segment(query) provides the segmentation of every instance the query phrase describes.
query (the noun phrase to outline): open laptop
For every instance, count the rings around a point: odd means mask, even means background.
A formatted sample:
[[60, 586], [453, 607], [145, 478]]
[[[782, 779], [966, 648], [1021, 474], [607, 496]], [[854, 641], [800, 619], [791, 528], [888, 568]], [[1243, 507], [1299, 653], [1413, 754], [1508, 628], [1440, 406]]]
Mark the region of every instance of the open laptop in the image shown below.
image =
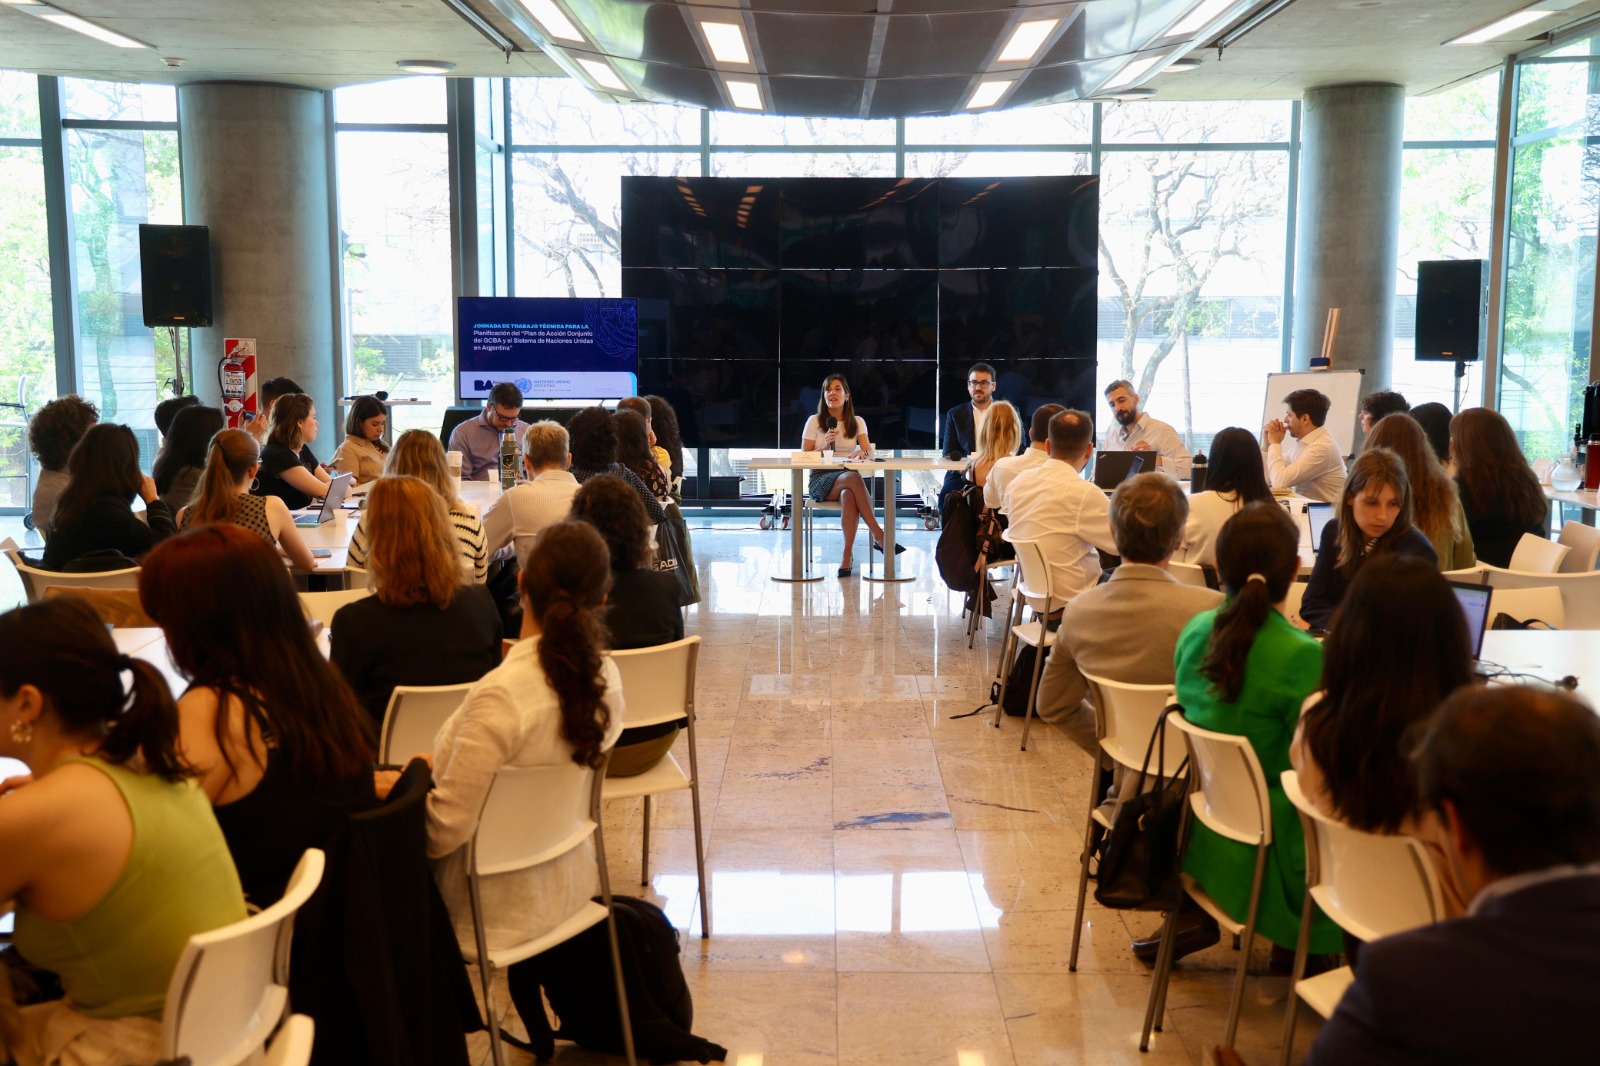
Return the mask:
[[1462, 609], [1467, 624], [1469, 641], [1474, 662], [1480, 658], [1484, 634], [1489, 625], [1490, 600], [1494, 590], [1491, 586], [1472, 583], [1450, 581], [1449, 585]]
[[354, 475], [350, 473], [334, 475], [327, 488], [321, 507], [317, 511], [298, 514], [294, 515], [294, 524], [298, 527], [315, 527], [332, 520], [341, 507], [350, 488]]
[[1095, 454], [1093, 481], [1096, 486], [1108, 492], [1113, 490], [1123, 481], [1141, 472], [1146, 456], [1154, 456], [1155, 452], [1121, 451], [1102, 451]]
[[1336, 506], [1330, 503], [1312, 502], [1305, 505], [1310, 531], [1311, 545], [1314, 553], [1320, 552], [1320, 546], [1324, 530], [1328, 523], [1336, 518]]

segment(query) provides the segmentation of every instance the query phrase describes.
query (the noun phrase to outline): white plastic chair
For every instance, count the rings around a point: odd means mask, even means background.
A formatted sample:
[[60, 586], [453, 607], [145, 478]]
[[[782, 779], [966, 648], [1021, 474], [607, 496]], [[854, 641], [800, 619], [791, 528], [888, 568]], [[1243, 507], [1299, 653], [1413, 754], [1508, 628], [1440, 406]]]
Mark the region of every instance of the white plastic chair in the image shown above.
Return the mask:
[[60, 572], [33, 566], [22, 553], [21, 549], [8, 539], [8, 544], [0, 547], [17, 571], [28, 603], [35, 603], [43, 599], [45, 587], [109, 589], [137, 589], [140, 568], [135, 567], [116, 570], [86, 573]]
[[[1184, 734], [1191, 763], [1190, 815], [1218, 835], [1256, 848], [1256, 858], [1246, 919], [1242, 925], [1227, 914], [1192, 876], [1182, 875], [1184, 889], [1225, 931], [1240, 938], [1240, 953], [1222, 1046], [1232, 1049], [1242, 1006], [1245, 980], [1255, 931], [1268, 848], [1273, 844], [1269, 793], [1263, 770], [1247, 737], [1214, 732], [1191, 724], [1178, 712], [1166, 720]], [[1177, 911], [1175, 907], [1165, 922], [1139, 1050], [1147, 1051], [1152, 1026], [1159, 1031], [1173, 959]]]
[[365, 587], [360, 587], [337, 591], [311, 592], [302, 592], [298, 594], [304, 612], [308, 620], [321, 622], [324, 627], [331, 629], [333, 618], [339, 609], [347, 604], [371, 595], [371, 590]]
[[[1083, 672], [1096, 710], [1096, 728], [1099, 751], [1128, 773], [1139, 773], [1144, 766], [1145, 754], [1162, 710], [1175, 700], [1172, 684], [1145, 685], [1125, 683]], [[1101, 768], [1102, 760], [1097, 755], [1090, 789], [1077, 898], [1077, 919], [1069, 961], [1069, 972], [1076, 972], [1087, 891], [1089, 857], [1096, 851], [1102, 834], [1110, 829], [1111, 821], [1096, 802], [1115, 773]], [[1187, 750], [1181, 735], [1170, 727], [1165, 729], [1165, 760], [1160, 759], [1161, 747], [1152, 752], [1149, 773], [1157, 780], [1171, 775], [1182, 761]]]
[[1444, 571], [1440, 574], [1448, 581], [1481, 585], [1485, 583], [1486, 565], [1481, 563], [1467, 568], [1455, 570]]
[[1203, 567], [1197, 564], [1171, 562], [1167, 565], [1169, 573], [1181, 584], [1202, 588], [1208, 587]]
[[460, 705], [471, 683], [442, 686], [396, 686], [391, 694], [382, 725], [379, 748], [379, 762], [386, 764], [397, 764], [420, 752], [432, 752], [437, 735], [444, 724]]
[[309, 848], [298, 863], [280, 900], [258, 914], [222, 928], [190, 937], [169, 982], [163, 1021], [161, 1058], [175, 1061], [185, 1056], [192, 1066], [230, 1066], [256, 1060], [287, 1010], [289, 957], [294, 915], [319, 886], [326, 862], [322, 851]]
[[1365, 942], [1443, 920], [1445, 913], [1442, 891], [1431, 859], [1422, 843], [1408, 836], [1373, 834], [1357, 830], [1321, 812], [1303, 794], [1294, 769], [1280, 773], [1283, 790], [1299, 812], [1304, 831], [1307, 868], [1307, 889], [1292, 975], [1281, 1048], [1281, 1066], [1289, 1065], [1297, 1012], [1296, 994], [1326, 1019], [1330, 1016], [1355, 975], [1348, 965], [1308, 979], [1303, 979], [1314, 904], [1346, 932]]
[[[497, 772], [486, 797], [477, 829], [468, 846], [467, 861], [470, 904], [475, 946], [462, 954], [478, 967], [494, 1066], [506, 1066], [498, 1015], [493, 998], [493, 970], [530, 958], [606, 920], [626, 1056], [629, 1066], [637, 1066], [615, 924], [611, 914], [611, 893], [599, 814], [604, 768], [581, 767], [568, 758], [555, 763], [528, 768], [504, 767]], [[530, 869], [555, 860], [581, 846], [592, 836], [603, 904], [588, 901], [547, 933], [494, 951], [488, 948], [486, 933], [489, 916], [485, 914], [481, 888], [482, 878]]]
[[1542, 573], [1555, 573], [1563, 570], [1563, 561], [1571, 551], [1567, 545], [1532, 534], [1524, 533], [1513, 551], [1508, 568], [1515, 571]]
[[314, 1040], [314, 1022], [309, 1016], [296, 1014], [288, 1017], [268, 1050], [263, 1066], [306, 1066], [310, 1063]]
[[1553, 587], [1560, 590], [1565, 618], [1565, 628], [1589, 630], [1600, 629], [1600, 570], [1583, 573], [1526, 573], [1484, 565], [1484, 582], [1497, 590]]
[[[1008, 532], [1004, 537], [1015, 546], [1018, 574], [1014, 589], [1013, 619], [1009, 628], [1011, 656], [1002, 655], [1001, 687], [993, 724], [998, 727], [1002, 716], [1010, 669], [1010, 661], [1020, 643], [1037, 649], [1024, 718], [1021, 750], [1025, 751], [1032, 719], [1036, 711], [1037, 694], [1045, 656], [1044, 649], [1054, 644], [1057, 634], [1048, 627], [1048, 616], [1057, 606], [1053, 593], [1051, 570], [1040, 541], [1011, 539]], [[1021, 612], [1024, 602], [1035, 609], [1035, 619], [1026, 623], [1021, 623]]]
[[695, 839], [702, 939], [709, 937], [710, 921], [701, 814], [694, 702], [695, 682], [700, 636], [693, 636], [675, 642], [642, 649], [616, 651], [610, 654], [621, 675], [624, 700], [624, 726], [639, 727], [682, 721], [686, 728], [690, 768], [687, 775], [670, 751], [661, 761], [642, 774], [629, 777], [606, 777], [602, 790], [603, 800], [643, 798], [641, 885], [649, 884], [650, 815], [653, 795], [690, 789]]
[[368, 589], [368, 569], [355, 566], [346, 566], [343, 571], [344, 586], [346, 590]]
[[1570, 550], [1561, 562], [1559, 573], [1583, 573], [1595, 570], [1600, 554], [1600, 530], [1579, 522], [1567, 521], [1563, 526], [1558, 539], [1559, 544], [1567, 546]]
[[1502, 612], [1518, 622], [1541, 621], [1555, 628], [1565, 628], [1565, 614], [1561, 589], [1551, 586], [1513, 589], [1494, 588], [1490, 595], [1488, 612], [1490, 626]]
[[1282, 611], [1285, 617], [1291, 621], [1297, 621], [1305, 592], [1308, 587], [1308, 578], [1298, 577], [1289, 584], [1287, 595]]

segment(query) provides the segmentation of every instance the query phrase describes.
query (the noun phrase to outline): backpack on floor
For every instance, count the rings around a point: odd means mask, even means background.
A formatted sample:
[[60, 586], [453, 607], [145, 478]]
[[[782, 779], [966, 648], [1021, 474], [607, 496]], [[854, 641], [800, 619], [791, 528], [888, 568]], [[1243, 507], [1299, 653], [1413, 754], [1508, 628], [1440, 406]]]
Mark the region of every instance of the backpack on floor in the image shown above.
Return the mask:
[[[1027, 712], [1027, 703], [1038, 651], [1034, 646], [1019, 643], [1005, 686], [1005, 699], [1002, 709], [1006, 716], [1023, 717]], [[989, 707], [999, 702], [1001, 686], [998, 680], [991, 683]], [[1047, 659], [1050, 646], [1044, 649]]]
[[[680, 946], [676, 930], [661, 909], [642, 899], [614, 894], [613, 907], [636, 1054], [641, 1061], [690, 1061], [702, 1063], [726, 1060], [726, 1049], [692, 1034], [693, 1001], [680, 964]], [[522, 1019], [529, 1033], [529, 1046], [541, 1063], [552, 1058], [556, 1036], [593, 1051], [621, 1055], [624, 1050], [606, 922], [601, 922], [567, 941], [528, 960], [560, 1025], [553, 1033], [543, 1015]]]

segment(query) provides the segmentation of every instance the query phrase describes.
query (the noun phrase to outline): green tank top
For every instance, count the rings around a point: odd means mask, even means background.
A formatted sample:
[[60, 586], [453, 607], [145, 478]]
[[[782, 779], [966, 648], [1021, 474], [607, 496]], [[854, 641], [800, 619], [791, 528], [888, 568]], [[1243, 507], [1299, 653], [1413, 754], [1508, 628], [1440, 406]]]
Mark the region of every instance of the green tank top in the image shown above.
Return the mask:
[[46, 921], [19, 905], [14, 930], [14, 946], [31, 964], [60, 975], [68, 1000], [89, 1016], [108, 1018], [138, 1015], [161, 1018], [170, 977], [189, 938], [247, 917], [238, 875], [206, 794], [192, 780], [175, 784], [86, 756], [67, 759], [103, 771], [119, 789], [132, 819], [133, 840], [127, 863], [107, 894], [78, 919], [62, 923]]

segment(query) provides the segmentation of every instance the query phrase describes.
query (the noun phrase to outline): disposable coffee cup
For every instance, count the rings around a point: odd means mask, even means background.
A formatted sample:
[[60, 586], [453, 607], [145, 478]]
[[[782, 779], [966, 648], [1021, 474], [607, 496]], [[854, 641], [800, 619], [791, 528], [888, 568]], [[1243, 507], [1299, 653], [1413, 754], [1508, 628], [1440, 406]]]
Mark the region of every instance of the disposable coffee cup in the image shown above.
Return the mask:
[[448, 468], [451, 475], [459, 480], [461, 478], [463, 466], [463, 452], [453, 450], [446, 453]]

